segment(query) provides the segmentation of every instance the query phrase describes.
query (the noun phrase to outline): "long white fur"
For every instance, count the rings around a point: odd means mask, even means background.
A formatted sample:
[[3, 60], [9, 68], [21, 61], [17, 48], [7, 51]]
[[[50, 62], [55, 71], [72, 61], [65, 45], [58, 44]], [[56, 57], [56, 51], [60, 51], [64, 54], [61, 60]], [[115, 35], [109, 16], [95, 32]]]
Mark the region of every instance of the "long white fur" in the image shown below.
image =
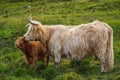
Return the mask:
[[26, 41], [27, 39], [28, 41], [33, 40], [39, 40], [44, 44], [45, 44], [48, 49], [48, 50], [53, 57], [54, 57], [56, 65], [57, 64], [59, 64], [61, 59], [62, 55], [66, 55], [68, 57], [72, 59], [76, 59], [80, 60], [90, 56], [93, 55], [97, 56], [100, 61], [102, 66], [101, 67], [101, 72], [107, 72], [107, 70], [111, 70], [113, 69], [114, 61], [113, 44], [113, 31], [111, 27], [105, 23], [103, 22], [97, 21], [91, 22], [93, 23], [84, 24], [76, 26], [72, 26], [56, 25], [55, 26], [43, 25], [41, 23], [33, 21], [35, 23], [39, 23], [37, 26], [32, 24], [30, 24], [27, 32], [24, 36]]

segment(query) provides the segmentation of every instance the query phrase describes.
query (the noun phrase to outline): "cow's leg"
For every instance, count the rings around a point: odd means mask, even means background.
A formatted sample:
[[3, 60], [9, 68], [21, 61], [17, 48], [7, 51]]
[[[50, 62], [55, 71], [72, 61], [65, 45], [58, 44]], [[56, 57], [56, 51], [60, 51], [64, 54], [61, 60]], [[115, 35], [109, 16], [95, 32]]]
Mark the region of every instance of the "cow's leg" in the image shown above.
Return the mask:
[[49, 54], [47, 53], [45, 57], [46, 57], [46, 64], [48, 67], [49, 59]]
[[56, 68], [59, 67], [60, 62], [61, 58], [61, 54], [59, 52], [58, 54], [54, 54], [55, 64]]
[[96, 55], [94, 60], [97, 61], [98, 59]]
[[104, 47], [105, 48], [97, 49], [97, 50], [95, 54], [100, 61], [101, 63], [101, 73], [106, 73], [107, 71], [107, 67], [105, 59], [106, 54], [105, 56], [106, 52], [106, 48]]
[[101, 61], [101, 73], [106, 73], [107, 71], [105, 60], [105, 58], [101, 58], [100, 63]]
[[24, 55], [25, 63], [26, 61], [26, 66], [29, 67], [30, 65], [31, 64], [29, 59], [27, 55]]

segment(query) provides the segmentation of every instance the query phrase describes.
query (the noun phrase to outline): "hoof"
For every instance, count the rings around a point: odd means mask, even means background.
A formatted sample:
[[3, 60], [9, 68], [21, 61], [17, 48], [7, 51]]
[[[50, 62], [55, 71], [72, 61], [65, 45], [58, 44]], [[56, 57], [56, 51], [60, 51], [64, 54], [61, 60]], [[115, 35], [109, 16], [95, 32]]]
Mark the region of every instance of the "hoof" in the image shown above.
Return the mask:
[[56, 62], [55, 65], [56, 69], [57, 68], [59, 67], [59, 63]]
[[101, 72], [101, 74], [106, 74], [106, 72]]

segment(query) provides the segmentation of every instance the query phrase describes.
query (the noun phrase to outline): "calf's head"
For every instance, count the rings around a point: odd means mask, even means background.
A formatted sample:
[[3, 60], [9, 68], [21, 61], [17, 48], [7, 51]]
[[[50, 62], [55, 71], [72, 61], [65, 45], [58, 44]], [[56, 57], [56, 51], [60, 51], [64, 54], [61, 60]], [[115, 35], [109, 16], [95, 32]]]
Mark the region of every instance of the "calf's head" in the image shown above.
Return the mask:
[[23, 40], [23, 37], [18, 37], [15, 42], [15, 45], [16, 47], [21, 49], [22, 48], [23, 48], [26, 42]]

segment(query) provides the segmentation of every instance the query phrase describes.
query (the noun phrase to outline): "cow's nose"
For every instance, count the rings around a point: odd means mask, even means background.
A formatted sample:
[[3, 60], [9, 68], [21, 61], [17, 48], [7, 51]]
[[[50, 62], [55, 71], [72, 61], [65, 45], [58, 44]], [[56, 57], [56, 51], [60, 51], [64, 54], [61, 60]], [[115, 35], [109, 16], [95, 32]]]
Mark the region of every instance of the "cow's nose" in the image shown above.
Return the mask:
[[25, 42], [27, 42], [26, 38], [25, 40], [25, 35], [23, 38], [24, 43]]
[[23, 40], [25, 40], [25, 36], [23, 36]]

